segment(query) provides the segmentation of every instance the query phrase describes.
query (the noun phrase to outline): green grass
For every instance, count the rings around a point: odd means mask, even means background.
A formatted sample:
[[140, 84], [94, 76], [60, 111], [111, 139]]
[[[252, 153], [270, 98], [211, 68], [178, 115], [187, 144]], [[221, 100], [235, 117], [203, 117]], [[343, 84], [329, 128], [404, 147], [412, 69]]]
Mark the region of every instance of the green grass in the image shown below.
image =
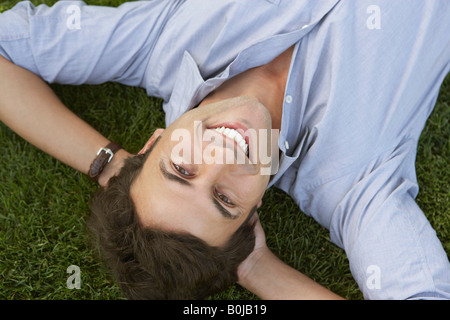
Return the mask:
[[[90, 196], [97, 187], [88, 178], [55, 160], [27, 143], [2, 124], [0, 126], [0, 299], [123, 299], [120, 291], [88, 244], [85, 229], [85, 221], [89, 214], [88, 203]], [[260, 211], [260, 216], [267, 235], [268, 245], [281, 259], [337, 293], [349, 299], [362, 299], [362, 295], [351, 275], [345, 253], [330, 242], [328, 232], [314, 221], [304, 215], [287, 195], [275, 188], [267, 192]], [[109, 83], [97, 86], [73, 86], [51, 85], [56, 93], [66, 105], [107, 137], [122, 144], [131, 152], [137, 152], [155, 128], [164, 127], [164, 117], [160, 100], [147, 96], [145, 90]], [[420, 141], [417, 159], [417, 173], [421, 189], [417, 200], [435, 229], [447, 252], [450, 253], [450, 127], [447, 122], [450, 117], [450, 75], [443, 84], [436, 107], [426, 125]], [[211, 299], [257, 299], [254, 295], [237, 285], [232, 285], [229, 289]], [[70, 265], [78, 265], [81, 270], [81, 289], [68, 289], [65, 282], [70, 275], [65, 272]], [[92, 4], [117, 5], [124, 1], [87, 1]], [[10, 8], [18, 1], [3, 1], [0, 5], [0, 11]], [[36, 4], [45, 2], [50, 5], [56, 1], [32, 1]]]

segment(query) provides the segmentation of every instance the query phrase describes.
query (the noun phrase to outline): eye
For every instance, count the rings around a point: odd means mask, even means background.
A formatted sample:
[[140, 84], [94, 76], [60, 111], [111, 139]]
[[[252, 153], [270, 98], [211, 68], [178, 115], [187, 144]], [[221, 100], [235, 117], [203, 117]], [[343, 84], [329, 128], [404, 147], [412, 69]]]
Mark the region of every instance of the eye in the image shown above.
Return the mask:
[[174, 164], [173, 163], [173, 167], [176, 168], [174, 169], [184, 176], [189, 177], [191, 176], [189, 172], [187, 171], [182, 167], [178, 165]]
[[224, 203], [229, 206], [234, 206], [234, 204], [230, 201], [228, 197], [221, 193], [216, 191], [216, 194], [219, 199]]

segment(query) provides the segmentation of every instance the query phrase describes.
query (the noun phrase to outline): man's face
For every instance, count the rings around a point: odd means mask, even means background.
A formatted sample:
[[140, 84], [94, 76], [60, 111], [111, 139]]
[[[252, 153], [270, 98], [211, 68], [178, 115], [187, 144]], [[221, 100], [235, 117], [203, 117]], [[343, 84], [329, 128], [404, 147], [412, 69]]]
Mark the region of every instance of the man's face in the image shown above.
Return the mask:
[[[272, 159], [279, 156], [272, 153], [272, 146], [278, 142], [271, 134], [271, 117], [266, 108], [254, 99], [244, 97], [240, 97], [200, 106], [184, 114], [165, 130], [146, 161], [141, 172], [132, 185], [131, 194], [141, 221], [144, 226], [153, 227], [176, 232], [186, 232], [204, 240], [209, 244], [215, 246], [222, 246], [246, 219], [251, 209], [260, 203], [270, 178], [270, 174], [264, 174], [263, 169], [268, 167], [267, 160], [263, 163], [261, 155], [267, 155]], [[246, 143], [235, 143], [236, 135], [219, 131], [219, 127], [234, 129], [242, 135]]]

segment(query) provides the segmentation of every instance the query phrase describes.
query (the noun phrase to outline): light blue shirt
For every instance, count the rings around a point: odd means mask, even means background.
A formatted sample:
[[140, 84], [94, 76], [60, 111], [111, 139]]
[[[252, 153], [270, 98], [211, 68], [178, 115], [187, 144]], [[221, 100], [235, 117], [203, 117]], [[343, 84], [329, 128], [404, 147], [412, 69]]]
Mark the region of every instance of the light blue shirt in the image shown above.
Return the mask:
[[163, 98], [167, 125], [196, 105], [208, 94], [228, 79], [246, 70], [269, 62], [288, 48], [295, 44], [285, 95], [279, 144], [281, 155], [279, 170], [270, 183], [291, 195], [305, 213], [330, 230], [331, 240], [346, 251], [353, 276], [367, 299], [407, 299], [450, 298], [450, 266], [448, 257], [431, 226], [414, 200], [418, 192], [414, 163], [418, 138], [434, 105], [442, 82], [450, 68], [450, 2], [446, 0], [375, 1], [369, 0], [215, 0], [163, 1], [129, 2], [117, 8], [102, 8], [75, 1], [60, 1], [51, 8], [23, 3], [0, 15], [0, 54], [39, 75], [46, 81], [70, 84], [116, 82], [145, 88], [149, 95]]

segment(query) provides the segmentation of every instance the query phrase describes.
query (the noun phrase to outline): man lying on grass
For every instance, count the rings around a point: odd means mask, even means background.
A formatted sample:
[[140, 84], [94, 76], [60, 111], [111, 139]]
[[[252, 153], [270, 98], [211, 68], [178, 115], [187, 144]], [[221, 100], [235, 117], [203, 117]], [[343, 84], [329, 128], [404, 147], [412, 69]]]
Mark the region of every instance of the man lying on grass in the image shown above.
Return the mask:
[[[103, 188], [93, 197], [90, 227], [119, 285], [129, 298], [167, 299], [207, 297], [236, 281], [262, 298], [309, 299], [340, 298], [280, 260], [269, 251], [256, 212], [268, 187], [276, 186], [290, 194], [304, 212], [330, 230], [331, 240], [347, 252], [352, 273], [367, 299], [450, 298], [450, 265], [445, 251], [414, 199], [418, 191], [414, 165], [417, 141], [450, 66], [449, 5], [446, 1], [377, 2], [365, 1], [157, 1], [128, 2], [117, 8], [90, 6], [78, 1], [62, 1], [50, 8], [23, 2], [0, 16], [0, 120], [31, 143], [65, 163], [97, 180]], [[111, 142], [65, 108], [43, 81], [70, 84], [115, 82], [145, 88], [149, 95], [163, 98], [168, 128], [156, 131], [138, 155], [132, 155]], [[370, 270], [376, 270], [381, 278], [374, 284], [369, 281]]]

